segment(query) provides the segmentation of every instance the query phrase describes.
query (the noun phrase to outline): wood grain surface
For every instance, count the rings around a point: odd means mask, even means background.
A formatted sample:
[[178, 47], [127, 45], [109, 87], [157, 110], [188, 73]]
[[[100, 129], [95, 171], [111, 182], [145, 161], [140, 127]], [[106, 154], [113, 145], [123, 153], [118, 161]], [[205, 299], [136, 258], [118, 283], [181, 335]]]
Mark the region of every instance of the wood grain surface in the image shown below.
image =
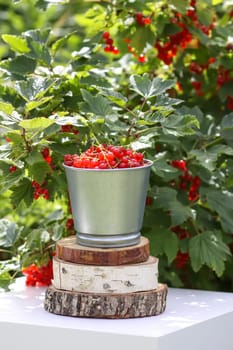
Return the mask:
[[61, 290], [57, 289], [53, 286], [47, 288], [45, 295], [44, 307], [46, 311], [56, 314], [66, 316], [97, 318], [102, 318], [121, 319], [154, 316], [161, 314], [166, 309], [167, 287], [165, 284], [159, 284], [157, 288], [152, 290], [134, 293], [122, 294], [107, 294], [87, 293]]
[[149, 241], [146, 237], [141, 236], [139, 244], [127, 247], [121, 248], [97, 248], [87, 247], [77, 244], [76, 236], [71, 236], [65, 238], [58, 241], [56, 245], [56, 255], [59, 259], [75, 263], [93, 265], [121, 265], [133, 263], [139, 263], [147, 260], [149, 256], [150, 252]]

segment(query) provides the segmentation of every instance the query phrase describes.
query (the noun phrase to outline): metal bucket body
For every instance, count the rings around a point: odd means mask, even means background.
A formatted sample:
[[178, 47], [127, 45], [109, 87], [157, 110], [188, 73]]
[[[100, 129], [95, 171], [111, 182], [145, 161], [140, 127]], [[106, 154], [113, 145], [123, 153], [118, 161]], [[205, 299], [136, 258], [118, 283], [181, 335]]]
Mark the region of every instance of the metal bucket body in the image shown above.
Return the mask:
[[75, 230], [77, 231], [77, 238], [79, 244], [95, 247], [122, 247], [137, 244], [140, 238], [140, 231], [142, 226], [144, 213], [146, 196], [148, 187], [150, 170], [152, 163], [151, 161], [145, 161], [145, 165], [141, 167], [117, 169], [82, 169], [71, 167], [64, 165], [67, 179]]

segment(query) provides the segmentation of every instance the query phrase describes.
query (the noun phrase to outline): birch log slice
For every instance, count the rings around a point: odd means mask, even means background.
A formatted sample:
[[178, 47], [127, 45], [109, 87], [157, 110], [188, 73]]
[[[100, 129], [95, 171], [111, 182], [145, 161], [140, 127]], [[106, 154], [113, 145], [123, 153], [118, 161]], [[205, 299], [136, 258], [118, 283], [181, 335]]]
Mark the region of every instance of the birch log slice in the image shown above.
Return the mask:
[[120, 265], [134, 263], [139, 263], [147, 260], [149, 256], [150, 252], [149, 241], [146, 237], [141, 237], [139, 244], [128, 247], [118, 248], [98, 248], [86, 247], [78, 244], [76, 240], [76, 236], [72, 236], [59, 240], [56, 245], [56, 254], [58, 258], [67, 261], [75, 263], [93, 265]]
[[159, 284], [157, 289], [142, 292], [123, 294], [96, 294], [66, 291], [57, 289], [53, 286], [48, 287], [45, 294], [44, 308], [49, 312], [60, 315], [78, 317], [101, 318], [121, 319], [142, 317], [159, 315], [166, 309], [167, 286], [164, 284]]
[[146, 262], [136, 264], [132, 264], [117, 266], [98, 266], [92, 265], [76, 264], [57, 259], [56, 256], [53, 260], [54, 286], [58, 289], [78, 291], [78, 292], [99, 293], [125, 293], [150, 290], [157, 288], [158, 282], [157, 276], [158, 274], [158, 258], [150, 256]]

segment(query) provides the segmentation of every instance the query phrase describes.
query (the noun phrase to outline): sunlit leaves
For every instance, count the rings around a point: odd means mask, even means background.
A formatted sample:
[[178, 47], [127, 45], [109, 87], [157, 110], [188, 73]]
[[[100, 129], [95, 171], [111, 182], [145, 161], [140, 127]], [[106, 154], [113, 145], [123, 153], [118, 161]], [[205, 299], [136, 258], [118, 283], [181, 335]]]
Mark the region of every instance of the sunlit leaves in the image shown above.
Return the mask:
[[1, 219], [0, 220], [0, 246], [3, 247], [11, 247], [14, 243], [18, 236], [22, 228], [19, 228], [17, 224], [14, 222], [12, 222], [5, 218]]
[[12, 59], [5, 60], [0, 63], [0, 69], [6, 72], [11, 75], [16, 74], [23, 77], [25, 76], [25, 74], [33, 73], [36, 67], [36, 60], [30, 58], [24, 55], [20, 55]]
[[11, 114], [14, 110], [14, 108], [12, 104], [0, 101], [0, 113], [2, 112], [6, 114]]
[[45, 118], [46, 117], [39, 117], [41, 118], [37, 118], [31, 119], [23, 120], [18, 124], [27, 131], [30, 132], [37, 132], [42, 131], [53, 124], [54, 122], [53, 120]]
[[223, 145], [216, 145], [206, 150], [194, 150], [189, 153], [193, 155], [196, 157], [196, 158], [202, 165], [204, 167], [210, 171], [214, 170], [216, 167], [216, 163], [218, 159], [222, 154], [226, 155], [233, 156], [233, 149], [227, 146]]
[[19, 36], [13, 35], [3, 34], [2, 37], [3, 40], [10, 46], [12, 50], [17, 52], [20, 53], [28, 53], [30, 50], [27, 44], [27, 40]]
[[174, 80], [163, 80], [159, 77], [154, 78], [151, 82], [147, 74], [145, 74], [141, 76], [137, 75], [134, 75], [130, 77], [130, 85], [132, 90], [133, 90], [146, 99], [163, 94], [165, 91], [174, 86], [175, 82]]
[[18, 81], [15, 86], [17, 91], [26, 101], [30, 101], [41, 98], [45, 94], [48, 89], [56, 83], [56, 80], [42, 77], [32, 77], [34, 78], [29, 77], [26, 81]]
[[197, 119], [193, 116], [189, 115], [172, 115], [168, 117], [162, 122], [163, 130], [164, 134], [170, 134], [176, 136], [191, 135], [195, 133], [195, 129], [199, 127], [199, 123]]

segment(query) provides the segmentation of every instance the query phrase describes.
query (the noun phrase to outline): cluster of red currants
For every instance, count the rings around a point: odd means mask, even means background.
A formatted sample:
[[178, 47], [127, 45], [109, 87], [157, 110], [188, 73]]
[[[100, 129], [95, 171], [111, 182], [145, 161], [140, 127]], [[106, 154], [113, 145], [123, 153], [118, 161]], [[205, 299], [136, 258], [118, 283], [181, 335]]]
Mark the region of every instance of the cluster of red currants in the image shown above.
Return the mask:
[[113, 39], [110, 37], [110, 33], [107, 31], [105, 31], [102, 35], [103, 41], [104, 39], [106, 46], [105, 44], [104, 50], [105, 52], [112, 53], [116, 55], [120, 53], [119, 49], [113, 45], [114, 43]]
[[39, 197], [42, 197], [47, 200], [49, 199], [49, 192], [47, 188], [44, 186], [46, 186], [46, 182], [44, 181], [41, 186], [38, 182], [37, 182], [33, 180], [32, 183], [32, 187], [33, 185], [34, 191], [33, 197], [36, 201]]
[[52, 157], [51, 157], [49, 148], [47, 147], [46, 147], [41, 150], [41, 154], [46, 162], [50, 165], [51, 165], [52, 161]]
[[23, 269], [22, 272], [26, 277], [26, 285], [29, 286], [48, 286], [50, 285], [53, 278], [53, 273], [52, 260], [50, 260], [47, 265], [38, 267], [34, 264], [31, 265]]
[[196, 81], [191, 81], [191, 83], [195, 91], [198, 96], [203, 96], [204, 94], [203, 90], [202, 89], [202, 82], [198, 81], [194, 80]]
[[178, 185], [180, 189], [188, 191], [187, 192], [189, 201], [193, 202], [197, 200], [199, 197], [198, 189], [199, 189], [201, 182], [199, 176], [192, 176], [188, 171], [186, 162], [183, 160], [173, 160], [171, 164], [174, 167], [182, 171], [184, 175], [180, 175], [179, 178], [180, 180]]
[[75, 134], [75, 135], [79, 133], [79, 130], [76, 129], [76, 127], [70, 124], [66, 124], [68, 125], [62, 125], [61, 127], [61, 131], [67, 133], [71, 133]]
[[211, 56], [205, 64], [199, 64], [198, 62], [192, 61], [189, 66], [189, 70], [190, 72], [195, 74], [198, 75], [202, 74], [203, 71], [209, 68], [209, 65], [214, 63], [216, 60], [216, 58], [212, 57]]
[[11, 172], [12, 173], [16, 171], [17, 169], [17, 167], [13, 165], [11, 167], [10, 165], [9, 172]]
[[[188, 262], [190, 257], [188, 252], [182, 252], [179, 250], [176, 256], [175, 263], [176, 268], [178, 269], [182, 269], [186, 266]], [[190, 236], [189, 232], [185, 229], [178, 225], [179, 226], [172, 227], [172, 231], [177, 234], [177, 235], [180, 241], [181, 240], [190, 237]]]
[[66, 221], [66, 227], [69, 232], [70, 230], [70, 233], [73, 233], [74, 226], [74, 222], [73, 218], [68, 218]]
[[177, 53], [179, 48], [185, 49], [189, 43], [193, 40], [193, 36], [188, 29], [186, 23], [187, 22], [186, 18], [189, 18], [194, 26], [199, 29], [205, 34], [208, 35], [214, 27], [214, 19], [211, 24], [207, 26], [204, 25], [199, 22], [196, 10], [196, 0], [191, 0], [189, 8], [183, 17], [180, 13], [176, 13], [174, 18], [171, 19], [171, 22], [181, 28], [179, 32], [169, 35], [169, 39], [164, 44], [159, 40], [155, 43], [155, 47], [158, 52], [158, 58], [164, 62], [165, 64], [170, 65]]
[[177, 17], [172, 20], [172, 22], [178, 25], [181, 29], [182, 30], [174, 34], [169, 35], [169, 40], [162, 44], [160, 40], [156, 40], [155, 47], [158, 52], [158, 58], [164, 62], [165, 64], [170, 65], [172, 62], [177, 53], [179, 48], [185, 49], [187, 45], [191, 42], [192, 38], [191, 34], [186, 27], [186, 24], [180, 21], [179, 17]]
[[78, 168], [99, 169], [105, 169], [126, 168], [139, 167], [144, 165], [144, 155], [138, 152], [134, 152], [132, 149], [121, 146], [105, 145], [101, 145], [99, 146], [90, 146], [89, 149], [84, 152], [80, 155], [74, 154], [75, 155], [68, 154], [64, 156], [64, 165], [70, 166]]
[[186, 15], [186, 16], [190, 18], [194, 26], [202, 31], [204, 34], [209, 35], [211, 31], [212, 29], [213, 31], [215, 19], [207, 26], [199, 22], [199, 21], [196, 10], [196, 0], [191, 0], [190, 3], [190, 7], [187, 12]]
[[[221, 87], [225, 84], [233, 81], [233, 75], [231, 70], [229, 69], [224, 69], [221, 65], [219, 68], [217, 80], [217, 84], [220, 88]], [[232, 95], [228, 95], [230, 96], [227, 96], [227, 107], [229, 110], [233, 110], [233, 97]]]
[[[102, 35], [102, 37], [105, 43], [104, 51], [108, 53], [112, 53], [116, 55], [120, 53], [119, 49], [115, 46], [114, 45], [114, 41], [111, 37], [109, 32], [105, 31]], [[132, 53], [135, 58], [141, 63], [145, 63], [146, 61], [146, 56], [142, 53], [140, 53], [140, 54], [136, 52], [135, 48], [130, 45], [131, 39], [127, 38], [123, 39], [128, 45], [127, 47], [129, 52]], [[135, 21], [141, 26], [146, 26], [151, 24], [151, 18], [147, 16], [144, 16], [141, 12], [137, 12], [135, 15]]]
[[176, 256], [175, 265], [177, 269], [181, 269], [186, 268], [184, 267], [188, 264], [189, 260], [190, 256], [189, 258], [189, 253], [185, 252], [186, 253], [183, 253], [180, 251], [179, 250]]
[[135, 16], [135, 20], [139, 25], [144, 26], [151, 24], [151, 18], [149, 17], [144, 16], [141, 12], [137, 12]]
[[[202, 64], [200, 64], [196, 62], [191, 62], [189, 69], [190, 72], [196, 75], [199, 75], [203, 73], [203, 71], [208, 69], [210, 64], [214, 63], [217, 60], [213, 57], [210, 57], [207, 62], [208, 63]], [[199, 96], [203, 96], [204, 94], [204, 92], [202, 90], [202, 83], [199, 81], [192, 81], [192, 85], [196, 91], [197, 95]]]

